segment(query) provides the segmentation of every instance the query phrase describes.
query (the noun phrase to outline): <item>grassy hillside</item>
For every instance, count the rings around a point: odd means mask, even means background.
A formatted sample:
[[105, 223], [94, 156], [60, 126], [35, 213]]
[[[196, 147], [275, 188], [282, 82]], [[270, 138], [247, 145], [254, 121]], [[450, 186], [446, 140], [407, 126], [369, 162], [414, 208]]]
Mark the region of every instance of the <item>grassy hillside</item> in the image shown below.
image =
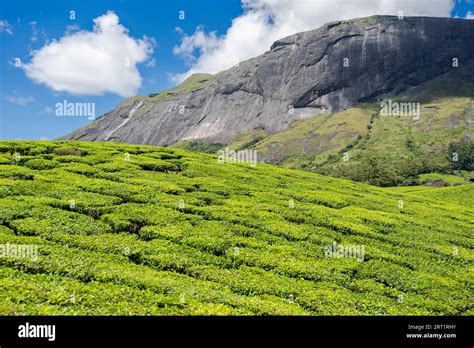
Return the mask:
[[[38, 259], [8, 255], [0, 257], [0, 314], [43, 314], [262, 315], [473, 315], [473, 185], [407, 191], [396, 188], [380, 188], [306, 172], [262, 164], [252, 167], [248, 164], [218, 163], [216, 156], [169, 148], [108, 143], [3, 141], [0, 145], [0, 245], [33, 245], [38, 247]], [[330, 257], [327, 245], [357, 246], [364, 252], [356, 257]]]
[[364, 105], [359, 107], [350, 109], [334, 114], [324, 114], [316, 116], [306, 120], [300, 120], [293, 122], [289, 129], [266, 138], [258, 143], [254, 147], [266, 162], [277, 163], [281, 163], [287, 166], [292, 167], [301, 165], [301, 162], [310, 160], [318, 164], [324, 163], [330, 155], [336, 154], [349, 145], [354, 143], [367, 134], [367, 126], [370, 122], [373, 111], [371, 105]]
[[[420, 119], [409, 116], [380, 116], [380, 106], [382, 102], [363, 104], [332, 115], [321, 115], [305, 120], [294, 122], [288, 130], [265, 138], [254, 145], [261, 158], [268, 162], [282, 164], [287, 167], [304, 169], [321, 173], [374, 184], [393, 185], [414, 181], [418, 174], [440, 171], [446, 172], [453, 169], [448, 154], [449, 144], [461, 141], [472, 141], [474, 83], [470, 81], [436, 81], [432, 80], [391, 99], [395, 102], [409, 102], [420, 103]], [[365, 174], [370, 173], [365, 167], [374, 167], [374, 159], [378, 161], [377, 166], [382, 168], [370, 177], [359, 175], [358, 171]]]
[[424, 186], [404, 187], [397, 188], [398, 192], [403, 192], [407, 194], [411, 194], [419, 197], [435, 201], [442, 202], [447, 202], [457, 204], [463, 206], [472, 207], [473, 202], [472, 191], [473, 184], [470, 184], [469, 187], [463, 186], [447, 187], [443, 187], [435, 189], [428, 187]]

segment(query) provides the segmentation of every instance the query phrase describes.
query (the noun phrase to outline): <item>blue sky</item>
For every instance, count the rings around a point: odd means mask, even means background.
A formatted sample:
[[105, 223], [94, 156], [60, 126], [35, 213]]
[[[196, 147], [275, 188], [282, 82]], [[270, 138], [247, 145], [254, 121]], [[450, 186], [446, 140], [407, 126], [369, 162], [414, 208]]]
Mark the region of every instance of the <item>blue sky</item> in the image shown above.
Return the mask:
[[[401, 5], [382, 8], [370, 0], [362, 0], [351, 10], [347, 0], [315, 0], [314, 4], [307, 0], [287, 0], [280, 2], [272, 0], [247, 0], [245, 9], [239, 0], [163, 0], [159, 1], [143, 0], [91, 0], [73, 1], [45, 0], [41, 1], [3, 0], [0, 4], [0, 139], [54, 139], [90, 122], [86, 117], [58, 117], [55, 113], [55, 104], [62, 101], [94, 103], [96, 116], [111, 110], [126, 96], [136, 94], [143, 95], [157, 92], [174, 86], [177, 81], [194, 72], [206, 71], [212, 73], [229, 67], [238, 62], [264, 52], [274, 39], [300, 31], [314, 28], [332, 19], [342, 19], [374, 14], [393, 14], [399, 7], [407, 15], [430, 15], [466, 17], [470, 11], [474, 14], [474, 2], [470, 0], [418, 0], [419, 6], [407, 5], [406, 0], [393, 0]], [[105, 15], [112, 10], [119, 23], [129, 31], [117, 34], [126, 41], [130, 39], [134, 42], [132, 52], [142, 55], [133, 66], [137, 70], [119, 80], [118, 85], [123, 84], [125, 89], [115, 88], [114, 76], [107, 77], [114, 72], [110, 67], [114, 62], [107, 63], [125, 49], [125, 45], [99, 48], [96, 55], [73, 63], [66, 53], [64, 66], [49, 66], [47, 60], [40, 60], [39, 50], [45, 52], [53, 40], [59, 41], [65, 36], [73, 36], [81, 31], [93, 32], [94, 19]], [[91, 40], [80, 41], [77, 35], [68, 43], [69, 54], [77, 56], [88, 50], [81, 50], [80, 44]], [[15, 66], [15, 58], [20, 58], [22, 63], [30, 66], [30, 76], [23, 68]], [[115, 50], [109, 57], [104, 58], [100, 50]], [[96, 68], [99, 59], [105, 59], [103, 68]], [[98, 85], [88, 88], [96, 75]], [[68, 82], [58, 88], [58, 78]], [[77, 93], [77, 88], [86, 86], [86, 92]], [[35, 55], [38, 60], [35, 64], [31, 64]], [[70, 11], [74, 11], [75, 18], [71, 19]], [[141, 84], [135, 79], [141, 76]], [[78, 47], [70, 47], [77, 43]]]

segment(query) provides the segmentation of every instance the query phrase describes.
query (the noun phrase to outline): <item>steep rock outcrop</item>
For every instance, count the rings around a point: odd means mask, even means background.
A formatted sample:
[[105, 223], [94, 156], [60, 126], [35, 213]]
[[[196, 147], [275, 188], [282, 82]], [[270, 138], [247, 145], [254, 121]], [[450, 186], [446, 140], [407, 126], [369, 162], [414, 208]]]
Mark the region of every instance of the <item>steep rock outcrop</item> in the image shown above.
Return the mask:
[[[64, 138], [89, 141], [116, 141], [160, 145], [169, 145], [182, 140], [190, 140], [211, 143], [228, 143], [236, 134], [257, 129], [264, 129], [269, 135], [286, 130], [292, 120], [308, 118], [321, 113], [337, 112], [363, 102], [393, 95], [453, 70], [453, 58], [461, 65], [474, 62], [474, 21], [449, 18], [407, 17], [400, 19], [390, 16], [375, 16], [353, 20], [329, 23], [317, 29], [289, 36], [275, 42], [269, 51], [258, 57], [242, 62], [237, 66], [212, 76], [193, 76], [176, 89], [146, 97], [134, 97], [119, 104], [116, 108], [85, 127], [75, 131]], [[464, 69], [462, 73], [473, 74], [474, 72]]]

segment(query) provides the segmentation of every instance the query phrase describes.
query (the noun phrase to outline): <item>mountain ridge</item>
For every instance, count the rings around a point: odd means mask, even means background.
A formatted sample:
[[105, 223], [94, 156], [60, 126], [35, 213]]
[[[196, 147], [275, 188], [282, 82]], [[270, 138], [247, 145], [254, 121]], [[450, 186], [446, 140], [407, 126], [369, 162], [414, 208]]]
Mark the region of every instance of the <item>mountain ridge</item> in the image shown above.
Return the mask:
[[[456, 58], [461, 66], [474, 61], [474, 48], [466, 43], [474, 41], [474, 21], [448, 18], [414, 17], [373, 16], [353, 20], [332, 22], [310, 31], [295, 34], [275, 41], [270, 50], [259, 56], [240, 63], [232, 68], [214, 75], [202, 75], [192, 76], [176, 88], [146, 97], [133, 97], [119, 104], [116, 108], [85, 127], [68, 134], [63, 139], [93, 141], [116, 141], [157, 145], [171, 145], [181, 141], [197, 141], [205, 143], [230, 143], [233, 138], [244, 132], [262, 130], [269, 135], [287, 130], [292, 121], [307, 119], [316, 115], [338, 112], [363, 102], [371, 101], [397, 94], [430, 79], [446, 74], [453, 69], [452, 59]], [[143, 102], [131, 118], [130, 112], [139, 102]], [[473, 68], [469, 68], [466, 73], [472, 75]]]

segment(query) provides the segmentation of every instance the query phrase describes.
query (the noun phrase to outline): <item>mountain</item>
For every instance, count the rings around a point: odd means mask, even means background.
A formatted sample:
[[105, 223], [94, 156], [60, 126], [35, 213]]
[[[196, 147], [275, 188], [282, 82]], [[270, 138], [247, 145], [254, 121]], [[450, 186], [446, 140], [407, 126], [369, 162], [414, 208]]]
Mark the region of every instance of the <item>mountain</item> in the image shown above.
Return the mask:
[[[193, 75], [176, 88], [157, 94], [133, 97], [122, 102], [113, 110], [90, 124], [67, 135], [63, 139], [89, 141], [116, 141], [141, 144], [168, 145], [192, 142], [227, 144], [234, 142], [255, 144], [259, 140], [291, 129], [295, 121], [314, 119], [341, 112], [352, 107], [398, 95], [427, 81], [439, 78], [447, 74], [462, 79], [474, 73], [474, 21], [450, 18], [408, 17], [375, 16], [365, 18], [329, 23], [318, 29], [292, 35], [275, 42], [269, 51], [258, 57], [245, 61], [230, 69], [214, 75], [204, 74]], [[338, 130], [338, 137], [364, 136], [364, 129], [370, 120], [372, 112], [361, 111], [364, 123], [345, 130], [344, 125], [332, 125], [331, 132]], [[316, 141], [322, 143], [329, 137], [324, 134]], [[281, 161], [281, 156], [273, 160], [268, 155], [264, 160]], [[348, 115], [347, 122], [352, 122], [352, 116]]]
[[474, 315], [472, 296], [472, 264], [474, 257], [472, 242], [474, 184], [442, 188], [420, 187], [382, 188], [263, 163], [220, 163], [216, 156], [173, 148], [119, 143], [55, 141], [0, 141], [0, 240], [2, 247], [0, 262], [1, 288], [0, 315], [397, 315]]
[[[436, 172], [447, 172], [461, 168], [453, 159], [453, 144], [463, 144], [471, 149], [463, 155], [470, 165], [462, 166], [463, 170], [474, 171], [474, 144], [472, 140], [474, 133], [474, 75], [462, 79], [456, 74], [445, 74], [439, 78], [427, 81], [396, 96], [379, 102], [363, 103], [351, 108], [332, 114], [322, 115], [308, 119], [293, 122], [287, 130], [267, 137], [257, 133], [248, 133], [241, 137], [236, 137], [229, 146], [233, 148], [251, 148], [257, 151], [259, 160], [294, 168], [299, 168], [377, 185], [416, 184], [418, 174]], [[419, 103], [419, 115], [388, 117], [380, 114], [380, 107], [389, 102], [405, 104], [413, 101]], [[461, 178], [455, 182], [464, 182], [465, 178]], [[373, 172], [378, 167], [378, 173]]]

